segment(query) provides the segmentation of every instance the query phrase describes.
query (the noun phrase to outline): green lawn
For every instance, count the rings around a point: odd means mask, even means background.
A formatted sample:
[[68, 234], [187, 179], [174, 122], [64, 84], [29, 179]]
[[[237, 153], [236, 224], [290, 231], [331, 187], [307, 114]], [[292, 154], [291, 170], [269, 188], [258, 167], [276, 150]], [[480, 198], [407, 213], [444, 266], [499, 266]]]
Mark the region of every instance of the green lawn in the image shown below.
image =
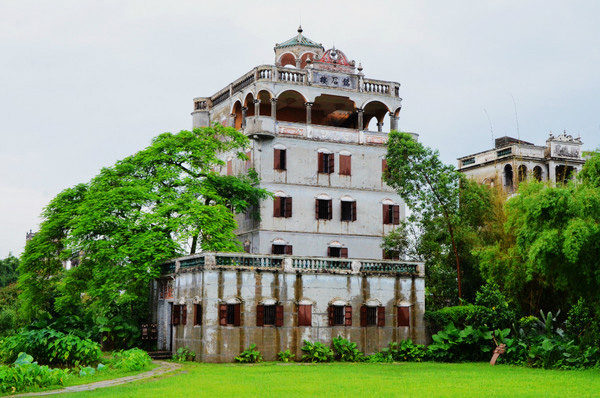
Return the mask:
[[71, 394], [66, 396], [105, 397], [275, 397], [390, 397], [394, 396], [421, 397], [561, 397], [569, 396], [582, 397], [600, 396], [600, 370], [576, 371], [552, 371], [499, 365], [494, 367], [486, 363], [445, 364], [435, 363], [367, 364], [292, 364], [268, 363], [256, 365], [202, 364], [185, 364], [181, 372], [174, 375], [90, 392]]

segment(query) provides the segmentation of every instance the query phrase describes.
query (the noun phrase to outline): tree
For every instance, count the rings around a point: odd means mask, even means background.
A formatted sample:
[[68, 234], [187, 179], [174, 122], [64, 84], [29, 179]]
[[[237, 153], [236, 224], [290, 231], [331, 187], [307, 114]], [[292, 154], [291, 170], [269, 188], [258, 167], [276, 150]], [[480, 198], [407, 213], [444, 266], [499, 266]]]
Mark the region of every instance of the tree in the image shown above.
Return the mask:
[[0, 259], [0, 288], [3, 288], [16, 281], [18, 277], [18, 273], [17, 270], [19, 262], [18, 258], [9, 253], [9, 256], [4, 259]]
[[416, 141], [410, 134], [393, 131], [389, 135], [387, 161], [389, 171], [386, 175], [386, 182], [396, 190], [412, 211], [409, 219], [418, 223], [423, 231], [437, 223], [437, 227], [448, 233], [455, 262], [458, 292], [459, 300], [462, 296], [461, 277], [461, 270], [458, 249], [455, 236], [455, 230], [459, 222], [459, 173], [451, 166], [442, 164], [438, 153]]
[[[255, 171], [241, 177], [222, 176], [213, 170], [225, 163], [217, 156], [225, 152], [232, 152], [245, 159], [244, 150], [249, 144], [248, 138], [233, 128], [214, 126], [174, 134], [166, 133], [155, 138], [149, 147], [104, 169], [87, 184], [81, 184], [63, 191], [45, 209], [40, 231], [27, 245], [22, 258], [20, 281], [24, 312], [30, 318], [43, 311], [56, 315], [93, 313], [95, 318], [120, 316], [136, 321], [146, 314], [149, 283], [160, 275], [159, 262], [197, 249], [198, 242], [203, 251], [237, 251], [242, 249], [233, 232], [237, 227], [234, 212], [245, 212], [269, 194], [257, 187], [258, 179]], [[78, 265], [67, 272], [62, 265], [67, 259]]]

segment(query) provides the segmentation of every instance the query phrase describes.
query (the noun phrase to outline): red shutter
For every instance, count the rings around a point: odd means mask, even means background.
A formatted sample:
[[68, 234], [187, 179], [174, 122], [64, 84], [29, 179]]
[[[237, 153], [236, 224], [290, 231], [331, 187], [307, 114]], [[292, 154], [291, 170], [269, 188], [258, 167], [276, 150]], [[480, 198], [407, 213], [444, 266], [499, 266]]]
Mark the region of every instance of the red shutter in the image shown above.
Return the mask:
[[399, 211], [399, 205], [393, 205], [393, 224], [398, 226], [400, 218]]
[[274, 198], [273, 217], [280, 217], [281, 213], [281, 197], [278, 196]]
[[172, 310], [172, 325], [175, 326], [179, 325], [180, 323], [180, 314], [181, 306], [179, 305], [173, 305]]
[[279, 149], [274, 149], [274, 169], [279, 170], [281, 169], [281, 161], [280, 163], [281, 157], [281, 150]]
[[285, 248], [285, 254], [288, 255], [292, 255], [292, 245], [286, 245]]
[[226, 326], [227, 324], [227, 304], [220, 304], [219, 307], [219, 324], [222, 326]]
[[312, 306], [310, 305], [299, 305], [298, 308], [298, 326], [312, 326], [312, 322], [311, 318], [312, 312]]
[[315, 214], [317, 221], [319, 218], [319, 199], [316, 199], [315, 202]]
[[410, 307], [398, 307], [398, 325], [399, 327], [406, 326], [410, 326]]
[[351, 175], [351, 156], [344, 155], [340, 155], [339, 158], [339, 174], [342, 175]]
[[383, 207], [383, 224], [390, 224], [389, 215], [389, 205], [384, 204]]
[[232, 160], [228, 160], [227, 163], [227, 175], [230, 176], [233, 174], [232, 165]]
[[334, 326], [334, 308], [331, 304], [328, 309], [329, 325], [330, 326]]
[[240, 322], [241, 314], [240, 315], [241, 304], [235, 304], [234, 307], [234, 326], [240, 326]]
[[352, 307], [350, 306], [346, 306], [345, 309], [345, 326], [352, 326]]
[[276, 254], [276, 245], [274, 244], [272, 244], [271, 254]]
[[331, 247], [327, 247], [327, 257], [331, 257]]
[[367, 307], [364, 305], [362, 305], [360, 309], [360, 326], [364, 327], [367, 326]]
[[384, 306], [380, 306], [377, 310], [377, 326], [383, 327], [384, 325], [385, 327], [385, 308]]
[[182, 307], [181, 305], [181, 323], [182, 325], [186, 325], [187, 321], [187, 305], [183, 305]]
[[283, 305], [277, 305], [276, 308], [276, 315], [275, 326], [280, 327], [284, 326], [283, 325], [284, 319]]
[[327, 201], [328, 205], [328, 215], [327, 219], [331, 220], [332, 218], [332, 200], [329, 200]]
[[323, 173], [324, 171], [324, 153], [320, 152], [318, 154], [318, 171], [319, 173]]
[[382, 159], [382, 172], [383, 176], [387, 177], [388, 175], [388, 168], [387, 161], [386, 159]]
[[329, 168], [328, 172], [330, 173], [334, 173], [335, 168], [334, 165], [334, 154], [332, 153], [327, 155], [329, 156]]
[[263, 305], [259, 305], [257, 306], [256, 317], [256, 325], [259, 326], [264, 326], [264, 307]]
[[352, 212], [351, 217], [352, 215], [352, 221], [356, 221], [357, 220], [357, 216], [356, 201], [352, 202], [350, 203], [352, 203], [351, 206]]
[[284, 197], [285, 203], [285, 212], [284, 216], [288, 218], [291, 217], [292, 217], [292, 197], [286, 197], [285, 199]]
[[340, 251], [340, 257], [343, 258], [348, 258], [348, 248], [341, 248]]

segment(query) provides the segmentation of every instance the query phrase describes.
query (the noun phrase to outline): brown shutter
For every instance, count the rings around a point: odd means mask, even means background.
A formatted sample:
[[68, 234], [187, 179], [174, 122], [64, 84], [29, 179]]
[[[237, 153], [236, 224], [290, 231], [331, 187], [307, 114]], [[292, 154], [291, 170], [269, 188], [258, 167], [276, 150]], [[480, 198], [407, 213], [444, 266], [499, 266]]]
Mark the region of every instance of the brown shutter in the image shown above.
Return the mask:
[[390, 223], [389, 216], [389, 205], [384, 204], [383, 207], [383, 224], [388, 224]]
[[328, 309], [329, 325], [329, 326], [333, 326], [334, 324], [334, 309], [333, 305], [330, 305]]
[[364, 305], [362, 305], [360, 309], [360, 326], [364, 327], [367, 326], [367, 307]]
[[282, 198], [278, 196], [277, 195], [274, 199], [273, 206], [273, 217], [280, 217], [281, 213], [281, 200]]
[[350, 306], [346, 306], [345, 309], [345, 326], [352, 326], [352, 307]]
[[283, 305], [277, 305], [276, 308], [276, 313], [275, 326], [280, 327], [284, 326], [283, 325], [284, 318]]
[[276, 254], [275, 250], [276, 246], [275, 244], [272, 244], [271, 254]]
[[318, 171], [319, 173], [323, 173], [324, 171], [324, 153], [320, 152], [318, 154]]
[[399, 214], [399, 205], [393, 205], [393, 224], [398, 226], [400, 217]]
[[310, 305], [299, 305], [298, 308], [298, 326], [312, 326], [312, 321], [311, 317], [312, 313], [312, 306]]
[[377, 310], [377, 326], [383, 327], [384, 325], [385, 327], [385, 308], [384, 306], [380, 306]]
[[386, 159], [382, 159], [382, 173], [384, 177], [387, 177], [388, 175], [388, 168], [387, 161]]
[[285, 203], [285, 212], [284, 216], [290, 218], [288, 217], [292, 217], [292, 197], [286, 197], [285, 199], [284, 197]]
[[348, 258], [348, 248], [341, 248], [340, 251], [340, 257], [343, 258]]
[[292, 245], [286, 245], [285, 248], [285, 254], [288, 255], [292, 255]]
[[319, 218], [319, 199], [316, 199], [315, 202], [315, 214], [317, 221]]
[[351, 156], [344, 155], [340, 155], [339, 158], [339, 174], [342, 175], [351, 175]]
[[332, 218], [332, 200], [328, 200], [328, 215], [327, 219], [331, 220]]
[[241, 315], [240, 317], [241, 304], [235, 304], [234, 307], [234, 326], [240, 326], [240, 321]]
[[219, 307], [219, 324], [222, 326], [226, 326], [227, 324], [227, 304], [220, 304]]
[[400, 327], [405, 326], [409, 326], [410, 324], [410, 307], [398, 307], [398, 326]]
[[172, 310], [172, 325], [175, 326], [179, 325], [180, 323], [180, 309], [181, 309], [180, 305], [173, 305]]
[[232, 160], [228, 160], [227, 163], [227, 175], [230, 176], [233, 174], [232, 165]]
[[256, 317], [256, 325], [259, 326], [264, 326], [264, 307], [263, 305], [259, 305], [257, 306]]
[[182, 325], [186, 325], [187, 321], [187, 305], [183, 305], [182, 307], [181, 305], [181, 323]]
[[327, 155], [329, 156], [329, 168], [328, 172], [330, 173], [334, 173], [335, 168], [334, 165], [334, 154], [332, 153]]
[[280, 163], [281, 157], [281, 150], [279, 149], [274, 149], [274, 169], [279, 170], [281, 169], [281, 161]]
[[357, 214], [356, 201], [352, 202], [351, 201], [351, 206], [352, 212], [351, 217], [352, 215], [352, 221], [356, 221], [357, 219]]
[[331, 247], [327, 247], [327, 257], [331, 257]]

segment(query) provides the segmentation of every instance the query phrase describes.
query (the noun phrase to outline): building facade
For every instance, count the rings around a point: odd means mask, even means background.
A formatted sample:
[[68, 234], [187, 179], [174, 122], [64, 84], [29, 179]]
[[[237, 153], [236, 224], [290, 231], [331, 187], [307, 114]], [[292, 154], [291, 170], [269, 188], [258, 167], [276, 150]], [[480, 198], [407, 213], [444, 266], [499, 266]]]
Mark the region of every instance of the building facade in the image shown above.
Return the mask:
[[580, 138], [575, 138], [564, 132], [556, 137], [551, 133], [544, 146], [538, 146], [528, 142], [508, 137], [502, 137], [495, 140], [495, 148], [493, 149], [462, 157], [458, 159], [458, 170], [479, 182], [492, 185], [500, 184], [506, 192], [511, 193], [515, 192], [519, 183], [528, 178], [533, 178], [539, 181], [548, 181], [552, 183], [563, 183], [573, 178], [582, 167], [585, 162], [581, 151], [582, 142]]

